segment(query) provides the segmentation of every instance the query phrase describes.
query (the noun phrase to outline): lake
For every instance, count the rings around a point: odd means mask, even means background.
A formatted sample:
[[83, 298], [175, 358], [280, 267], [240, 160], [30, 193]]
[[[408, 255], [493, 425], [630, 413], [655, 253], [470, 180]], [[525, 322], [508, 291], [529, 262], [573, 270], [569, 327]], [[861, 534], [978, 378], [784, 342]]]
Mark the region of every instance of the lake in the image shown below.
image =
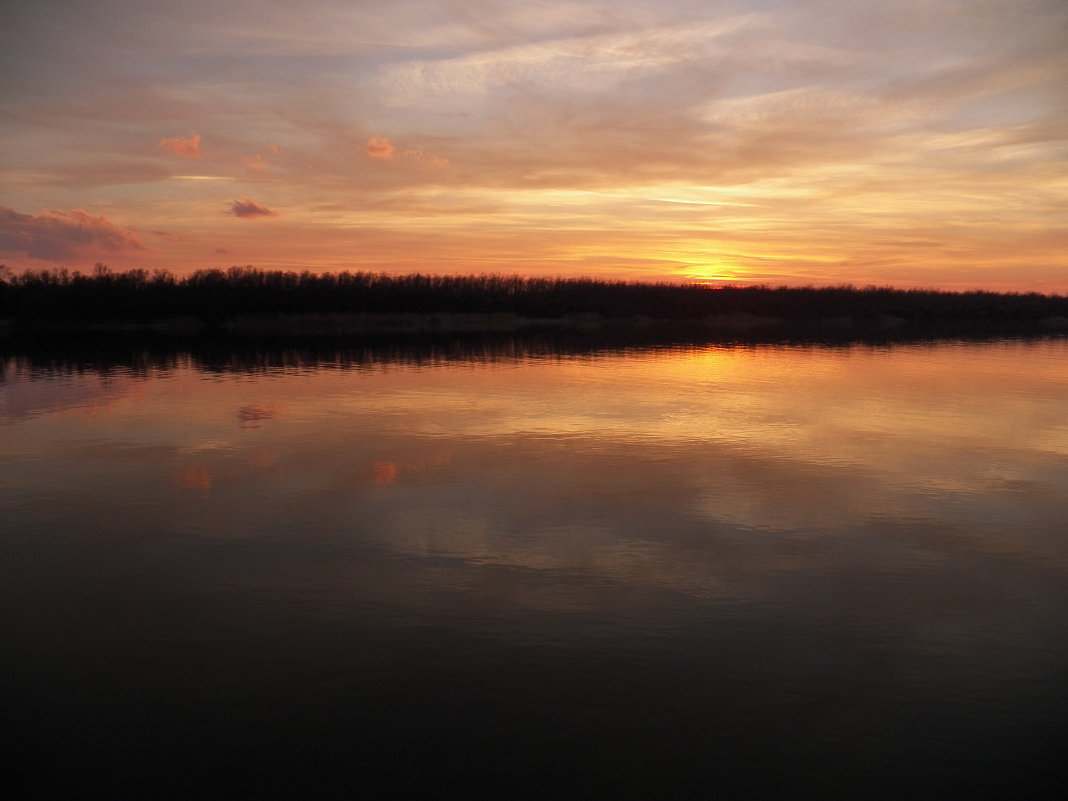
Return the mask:
[[948, 798], [1053, 797], [1068, 744], [1068, 339], [856, 345], [565, 346], [505, 339], [405, 346], [139, 350], [113, 355], [12, 354], [0, 360], [0, 586], [3, 621], [6, 750], [40, 792], [92, 788], [134, 796], [266, 795], [436, 797], [455, 787], [467, 796], [502, 798]]

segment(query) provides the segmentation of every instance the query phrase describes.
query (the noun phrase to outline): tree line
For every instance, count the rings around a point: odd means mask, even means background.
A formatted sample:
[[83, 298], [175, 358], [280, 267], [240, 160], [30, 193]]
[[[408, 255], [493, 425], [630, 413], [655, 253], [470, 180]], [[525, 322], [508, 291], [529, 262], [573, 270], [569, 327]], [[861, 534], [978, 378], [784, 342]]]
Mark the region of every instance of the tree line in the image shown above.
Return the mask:
[[0, 317], [17, 321], [143, 321], [186, 316], [213, 323], [242, 315], [385, 313], [389, 314], [480, 313], [509, 312], [532, 319], [591, 313], [610, 318], [648, 317], [653, 319], [688, 320], [736, 314], [791, 320], [890, 316], [917, 323], [1014, 323], [1068, 316], [1068, 297], [1035, 293], [957, 292], [870, 286], [804, 287], [735, 286], [615, 281], [590, 278], [546, 278], [503, 275], [450, 275], [266, 270], [250, 267], [199, 270], [182, 278], [164, 270], [113, 272], [100, 264], [91, 275], [65, 269], [30, 270], [17, 275], [0, 268]]

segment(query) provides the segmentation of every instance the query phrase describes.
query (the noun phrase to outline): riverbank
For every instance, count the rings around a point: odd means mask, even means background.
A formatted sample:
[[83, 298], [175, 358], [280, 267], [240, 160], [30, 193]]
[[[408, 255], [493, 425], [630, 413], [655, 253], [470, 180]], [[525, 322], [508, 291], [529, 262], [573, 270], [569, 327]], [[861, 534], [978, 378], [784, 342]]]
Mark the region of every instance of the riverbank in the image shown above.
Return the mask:
[[430, 314], [236, 314], [218, 321], [186, 315], [137, 320], [123, 319], [36, 319], [0, 320], [0, 337], [86, 333], [119, 334], [158, 334], [181, 337], [217, 336], [239, 338], [277, 337], [322, 338], [392, 335], [517, 334], [532, 332], [602, 333], [649, 332], [704, 334], [709, 336], [779, 334], [824, 334], [830, 336], [894, 332], [919, 336], [941, 332], [985, 334], [1010, 333], [1052, 333], [1068, 331], [1068, 316], [1051, 315], [1033, 319], [1001, 320], [917, 320], [889, 314], [801, 318], [769, 317], [740, 312], [710, 315], [697, 319], [664, 319], [639, 315], [625, 318], [609, 317], [593, 312], [569, 314], [551, 318], [530, 317], [510, 312], [482, 313], [450, 313]]
[[595, 332], [659, 330], [713, 336], [772, 332], [828, 335], [891, 331], [1043, 332], [1068, 330], [1068, 297], [1035, 293], [953, 292], [872, 287], [746, 287], [617, 282], [588, 279], [550, 279], [492, 275], [471, 276], [390, 275], [361, 273], [302, 273], [234, 268], [200, 271], [185, 277], [139, 270], [114, 274], [103, 270], [91, 276], [59, 270], [0, 277], [0, 332], [29, 336], [43, 332], [153, 332], [181, 336], [197, 335], [315, 337], [397, 334], [512, 334], [527, 331]]

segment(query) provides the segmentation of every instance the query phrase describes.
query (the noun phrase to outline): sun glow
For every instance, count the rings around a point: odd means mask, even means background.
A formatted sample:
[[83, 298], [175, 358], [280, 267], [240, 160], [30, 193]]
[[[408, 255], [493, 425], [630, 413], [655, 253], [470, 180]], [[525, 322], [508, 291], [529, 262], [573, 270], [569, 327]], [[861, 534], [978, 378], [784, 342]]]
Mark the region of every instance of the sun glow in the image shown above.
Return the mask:
[[709, 267], [700, 268], [686, 274], [687, 279], [695, 283], [713, 286], [725, 284], [745, 284], [747, 280], [744, 273], [737, 270], [721, 267]]

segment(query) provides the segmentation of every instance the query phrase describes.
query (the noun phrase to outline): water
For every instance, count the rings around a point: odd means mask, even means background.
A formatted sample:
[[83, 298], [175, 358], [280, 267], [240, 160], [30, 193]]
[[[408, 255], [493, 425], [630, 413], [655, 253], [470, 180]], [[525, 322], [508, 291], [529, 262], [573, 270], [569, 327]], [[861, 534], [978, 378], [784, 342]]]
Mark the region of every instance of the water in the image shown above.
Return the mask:
[[6, 749], [42, 793], [60, 787], [192, 797], [208, 792], [411, 798], [459, 787], [466, 795], [515, 798], [1056, 797], [1068, 727], [1068, 341], [1046, 341], [867, 347], [699, 347], [598, 351], [521, 345], [347, 350], [131, 353], [113, 358], [8, 357], [0, 386], [0, 585], [3, 621]]

